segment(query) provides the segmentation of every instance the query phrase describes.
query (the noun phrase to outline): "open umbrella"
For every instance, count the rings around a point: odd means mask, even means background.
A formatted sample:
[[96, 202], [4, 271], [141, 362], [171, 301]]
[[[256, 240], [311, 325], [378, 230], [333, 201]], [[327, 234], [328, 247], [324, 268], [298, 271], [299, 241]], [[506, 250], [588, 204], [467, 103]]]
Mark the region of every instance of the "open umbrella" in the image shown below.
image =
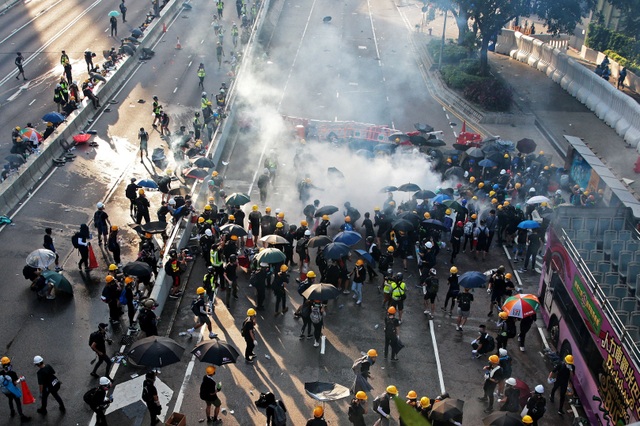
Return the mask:
[[264, 262], [270, 264], [282, 263], [286, 261], [286, 255], [282, 251], [275, 248], [267, 248], [261, 251], [256, 255], [255, 259], [260, 263]]
[[413, 194], [413, 196], [417, 199], [427, 199], [435, 197], [436, 195], [433, 191], [427, 190], [420, 190]]
[[183, 171], [183, 175], [187, 178], [190, 178], [198, 180], [203, 180], [207, 177], [209, 176], [209, 172], [206, 170], [197, 167], [193, 167], [187, 169]]
[[365, 250], [359, 249], [355, 250], [354, 250], [358, 255], [360, 257], [364, 259], [369, 265], [373, 266], [375, 263], [374, 259], [373, 259], [372, 255]]
[[414, 225], [409, 221], [408, 220], [400, 219], [392, 223], [392, 228], [396, 231], [409, 232], [413, 230], [414, 229]]
[[24, 157], [20, 155], [16, 154], [10, 154], [5, 157], [5, 160], [8, 161], [11, 165], [15, 166], [19, 166], [25, 163], [26, 161]]
[[480, 148], [476, 147], [470, 147], [472, 148], [468, 148], [465, 152], [469, 157], [474, 158], [482, 158], [484, 157], [484, 153]]
[[517, 226], [518, 228], [525, 229], [532, 229], [539, 228], [540, 224], [537, 222], [533, 220], [527, 220], [520, 222]]
[[421, 221], [421, 217], [416, 214], [412, 212], [403, 212], [398, 215], [397, 218], [403, 220], [409, 221], [413, 226], [415, 228], [419, 225]]
[[311, 237], [308, 243], [308, 247], [313, 248], [318, 248], [323, 247], [333, 242], [331, 238], [325, 235], [321, 235], [319, 236]]
[[408, 138], [412, 145], [419, 146], [427, 146], [428, 142], [427, 138], [421, 135], [412, 135]]
[[82, 144], [88, 142], [88, 141], [92, 136], [92, 134], [88, 133], [81, 133], [73, 136], [73, 141], [77, 144]]
[[524, 407], [526, 404], [528, 400], [531, 395], [531, 390], [527, 384], [523, 381], [519, 379], [516, 378], [516, 383], [514, 387], [519, 390], [519, 401], [520, 407]]
[[361, 235], [357, 232], [353, 231], [344, 231], [337, 234], [334, 238], [334, 242], [342, 243], [347, 245], [352, 246], [358, 243], [362, 239]]
[[460, 203], [454, 200], [445, 200], [441, 203], [444, 205], [453, 210], [457, 212], [460, 211], [462, 211], [464, 208]]
[[42, 134], [32, 128], [25, 128], [20, 131], [20, 134], [23, 140], [28, 140], [34, 143], [38, 143], [42, 142], [43, 138]]
[[326, 259], [330, 259], [335, 260], [347, 256], [350, 250], [349, 246], [343, 243], [335, 242], [326, 245], [323, 249], [323, 254]]
[[128, 225], [137, 232], [141, 234], [147, 233], [154, 234], [160, 234], [166, 231], [166, 227], [168, 226], [168, 222], [154, 221], [142, 225], [134, 224]]
[[546, 197], [541, 195], [537, 195], [530, 198], [526, 201], [526, 204], [532, 205], [533, 204], [539, 204], [543, 202], [547, 202], [548, 203], [550, 202], [549, 198]]
[[529, 294], [517, 294], [506, 299], [503, 305], [502, 310], [508, 313], [509, 316], [519, 318], [523, 318], [535, 315], [537, 309], [539, 305], [539, 300], [535, 295]]
[[250, 196], [246, 194], [242, 193], [232, 193], [232, 194], [228, 196], [225, 200], [226, 204], [233, 205], [238, 205], [238, 206], [246, 204], [251, 201], [250, 200]]
[[209, 159], [205, 157], [201, 157], [197, 159], [192, 163], [197, 167], [202, 168], [210, 168], [215, 167], [215, 165], [212, 160]]
[[325, 300], [334, 299], [338, 297], [341, 291], [333, 285], [324, 283], [310, 285], [302, 294], [303, 297], [310, 300]]
[[371, 159], [375, 158], [375, 155], [371, 151], [364, 149], [360, 149], [355, 152], [356, 155], [364, 158]]
[[483, 419], [483, 426], [522, 426], [521, 416], [518, 414], [506, 411], [497, 411], [492, 413], [488, 416]]
[[334, 401], [345, 398], [350, 396], [350, 390], [344, 386], [335, 383], [317, 382], [306, 382], [304, 386], [306, 393], [313, 398], [319, 401], [324, 402]]
[[426, 133], [434, 131], [434, 128], [431, 126], [427, 124], [415, 123], [414, 126], [415, 129], [421, 132]]
[[463, 152], [469, 149], [472, 145], [468, 145], [464, 144], [454, 143], [453, 146], [453, 148], [459, 151], [461, 151]]
[[45, 269], [55, 262], [56, 258], [56, 253], [50, 250], [46, 249], [37, 249], [32, 252], [27, 256], [26, 260], [26, 264], [34, 268], [39, 269]]
[[338, 168], [334, 167], [329, 167], [327, 170], [327, 175], [330, 177], [338, 179], [344, 179], [345, 177], [343, 173]]
[[496, 163], [488, 159], [484, 159], [478, 162], [478, 164], [479, 166], [484, 167], [489, 167], [489, 168], [493, 167], [497, 165]]
[[439, 147], [444, 146], [447, 144], [443, 140], [435, 138], [433, 139], [427, 139], [426, 143], [422, 146], [435, 147]]
[[230, 235], [235, 235], [238, 237], [243, 237], [248, 235], [245, 229], [237, 224], [233, 224], [229, 223], [222, 226], [220, 228], [221, 231]]
[[42, 117], [42, 120], [46, 122], [50, 122], [54, 124], [58, 124], [64, 122], [65, 118], [62, 114], [55, 112], [49, 112]]
[[260, 242], [267, 243], [271, 245], [282, 244], [291, 244], [284, 237], [274, 234], [270, 234], [272, 235], [267, 235], [260, 238]]
[[394, 186], [385, 186], [379, 191], [383, 193], [389, 192], [393, 192], [398, 190], [398, 187]]
[[158, 187], [157, 183], [154, 180], [150, 179], [144, 179], [137, 182], [137, 185], [144, 188], [155, 189], [159, 188]]
[[531, 139], [527, 138], [523, 138], [516, 143], [516, 149], [522, 153], [527, 154], [529, 154], [535, 151], [537, 147], [537, 144]]
[[396, 132], [389, 135], [388, 140], [392, 142], [399, 143], [405, 142], [410, 140], [410, 136], [406, 134], [401, 132]]
[[127, 358], [136, 364], [154, 368], [159, 368], [179, 362], [183, 352], [184, 348], [172, 339], [167, 337], [151, 336], [139, 340], [135, 342], [127, 353]]
[[398, 187], [398, 191], [409, 192], [421, 191], [419, 190], [421, 189], [417, 184], [411, 183], [407, 183], [403, 184]]
[[444, 194], [439, 194], [431, 200], [434, 203], [442, 203], [447, 200], [449, 200], [452, 198], [448, 195]]
[[326, 23], [330, 22], [332, 19], [332, 17], [330, 16], [326, 16], [323, 18], [323, 22]]
[[488, 154], [487, 154], [485, 158], [497, 164], [499, 164], [503, 161], [504, 157], [504, 153], [505, 152], [502, 151], [498, 152], [492, 152]]
[[433, 420], [445, 423], [450, 423], [450, 419], [462, 423], [464, 401], [459, 399], [447, 398], [443, 400], [436, 401], [433, 405], [431, 413], [431, 420]]
[[225, 341], [216, 339], [204, 341], [194, 347], [194, 348], [191, 352], [199, 361], [219, 366], [232, 363], [235, 363], [240, 354], [238, 350], [233, 346]]
[[424, 227], [427, 228], [431, 228], [442, 231], [446, 231], [450, 230], [440, 221], [435, 219], [426, 219], [421, 222]]
[[185, 186], [181, 186], [177, 188], [173, 188], [169, 190], [169, 195], [180, 195], [182, 196], [190, 194], [191, 190], [189, 187]]
[[484, 286], [488, 278], [482, 273], [477, 271], [469, 271], [462, 274], [459, 279], [459, 285], [464, 288], [480, 288]]
[[123, 268], [123, 272], [125, 275], [139, 277], [139, 278], [151, 276], [152, 270], [151, 266], [145, 262], [136, 261], [130, 262], [126, 264]]
[[57, 272], [47, 270], [42, 273], [42, 275], [47, 281], [52, 283], [57, 292], [62, 292], [70, 294], [73, 294], [73, 287], [69, 280], [63, 275]]
[[339, 211], [339, 208], [335, 206], [330, 205], [326, 205], [317, 209], [314, 214], [314, 217], [321, 217], [324, 215], [331, 215], [336, 212]]
[[373, 151], [374, 149], [374, 153], [377, 152], [382, 152], [386, 153], [391, 154], [396, 150], [397, 145], [388, 143], [382, 143], [384, 144], [379, 144], [374, 146]]
[[110, 17], [116, 17], [120, 16], [120, 13], [118, 11], [114, 10], [113, 10], [108, 13], [109, 18]]
[[458, 166], [454, 166], [452, 167], [451, 167], [446, 170], [445, 171], [443, 175], [445, 179], [449, 179], [455, 176], [459, 178], [460, 179], [464, 179], [464, 169]]

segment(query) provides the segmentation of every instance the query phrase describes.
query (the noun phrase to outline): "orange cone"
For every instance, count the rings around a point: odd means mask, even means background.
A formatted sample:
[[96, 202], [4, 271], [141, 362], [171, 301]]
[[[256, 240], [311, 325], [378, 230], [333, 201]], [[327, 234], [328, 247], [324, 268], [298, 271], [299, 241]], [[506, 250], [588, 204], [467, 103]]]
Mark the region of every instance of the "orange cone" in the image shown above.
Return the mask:
[[166, 33], [167, 31], [166, 23], [163, 23], [163, 33]]
[[94, 251], [91, 245], [89, 245], [89, 269], [95, 269], [99, 267]]
[[181, 44], [178, 36], [177, 39], [176, 49], [179, 50], [181, 49]]
[[31, 404], [35, 402], [35, 399], [30, 390], [25, 380], [22, 380], [21, 384], [22, 388], [22, 404], [25, 405]]
[[300, 273], [299, 280], [302, 281], [306, 280], [307, 278], [307, 273], [309, 270], [309, 263], [307, 262], [303, 262], [300, 268]]

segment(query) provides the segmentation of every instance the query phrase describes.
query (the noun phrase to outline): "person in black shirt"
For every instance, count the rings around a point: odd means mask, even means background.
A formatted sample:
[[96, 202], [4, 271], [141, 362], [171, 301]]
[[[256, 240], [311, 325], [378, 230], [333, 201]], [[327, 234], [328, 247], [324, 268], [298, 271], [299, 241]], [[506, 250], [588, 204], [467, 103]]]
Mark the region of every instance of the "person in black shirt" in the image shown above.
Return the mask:
[[145, 220], [145, 224], [149, 223], [150, 219], [149, 212], [150, 204], [148, 200], [145, 195], [144, 189], [138, 189], [138, 196], [135, 200], [136, 214], [136, 223], [141, 224], [143, 219]]
[[146, 334], [147, 337], [151, 336], [158, 335], [157, 324], [157, 317], [153, 310], [155, 307], [155, 303], [153, 299], [146, 299], [143, 304], [143, 308], [140, 312], [138, 318], [138, 322], [142, 331]]
[[307, 426], [327, 426], [327, 422], [326, 421], [323, 417], [324, 411], [322, 407], [320, 406], [316, 406], [313, 411], [313, 416], [315, 416], [311, 419], [307, 420], [306, 425]]
[[485, 372], [485, 381], [483, 386], [484, 396], [477, 399], [480, 401], [489, 401], [488, 407], [484, 411], [485, 413], [489, 413], [493, 411], [494, 395], [494, 391], [497, 385], [503, 378], [502, 369], [499, 364], [499, 358], [496, 354], [489, 357], [489, 364], [483, 368]]
[[59, 404], [59, 410], [64, 413], [66, 410], [64, 403], [58, 393], [61, 383], [56, 376], [56, 372], [50, 365], [46, 365], [42, 357], [38, 355], [34, 357], [34, 365], [38, 367], [37, 378], [42, 402], [41, 407], [36, 411], [39, 413], [45, 415], [47, 414], [47, 400], [50, 393]]
[[242, 325], [241, 333], [246, 343], [245, 358], [245, 362], [249, 364], [253, 363], [253, 359], [256, 357], [253, 351], [257, 343], [255, 339], [255, 322], [256, 312], [253, 308], [249, 308], [247, 312], [247, 316]]
[[365, 426], [364, 416], [367, 412], [366, 406], [366, 402], [368, 398], [366, 393], [363, 391], [358, 391], [355, 395], [350, 404], [348, 411], [348, 417], [350, 422], [355, 426]]
[[96, 354], [98, 358], [98, 362], [96, 362], [91, 375], [96, 378], [99, 377], [97, 370], [102, 363], [105, 362], [106, 366], [105, 376], [109, 376], [112, 363], [110, 357], [106, 353], [106, 347], [105, 343], [107, 342], [111, 343], [111, 340], [106, 338], [106, 329], [109, 325], [105, 323], [100, 323], [98, 326], [98, 330], [90, 335], [89, 345]]
[[130, 180], [130, 184], [126, 187], [125, 191], [125, 195], [128, 200], [129, 198], [130, 204], [130, 214], [133, 215], [134, 213], [135, 203], [137, 196], [137, 192], [141, 187], [135, 183], [136, 179], [135, 178], [131, 178]]
[[[207, 422], [218, 422], [218, 417], [220, 410], [221, 402], [216, 393], [221, 390], [221, 384], [217, 384], [213, 378], [217, 369], [213, 366], [208, 366], [206, 369], [206, 375], [204, 376], [201, 384], [199, 393], [200, 399], [206, 403], [206, 410]], [[211, 417], [211, 408], [212, 404], [215, 407], [213, 417]]]
[[[280, 272], [275, 276], [274, 281], [272, 285], [274, 294], [276, 298], [275, 309], [275, 317], [281, 314], [284, 315], [288, 311], [288, 307], [286, 305], [286, 285], [289, 281], [288, 267], [284, 264], [280, 266]], [[280, 305], [282, 305], [282, 310], [278, 310]]]
[[[21, 422], [24, 423], [31, 421], [31, 417], [24, 415], [22, 409], [22, 405], [19, 397], [10, 391], [9, 393], [4, 393], [8, 399], [11, 416], [15, 416], [16, 410], [20, 416]], [[12, 368], [11, 361], [9, 357], [4, 356], [0, 360], [2, 367], [0, 371], [0, 376], [4, 376], [9, 378], [13, 383], [13, 385], [17, 387], [21, 381], [16, 372]], [[16, 406], [14, 411], [14, 401]]]
[[516, 387], [516, 378], [509, 378], [505, 381], [506, 387], [504, 393], [504, 397], [497, 401], [504, 404], [499, 408], [499, 411], [507, 411], [516, 413], [521, 411], [519, 402], [520, 392]]
[[233, 296], [236, 301], [238, 298], [237, 290], [238, 292], [237, 277], [237, 256], [234, 254], [229, 256], [229, 261], [224, 265], [224, 269], [223, 282], [226, 289], [226, 304], [228, 308], [230, 305], [231, 294], [233, 291]]
[[45, 233], [43, 245], [44, 248], [50, 250], [55, 253], [56, 253], [55, 266], [55, 271], [58, 272], [62, 270], [62, 269], [59, 265], [59, 257], [57, 253], [54, 245], [54, 241], [52, 235], [52, 228], [47, 227], [49, 228], [45, 228]]
[[162, 412], [162, 407], [159, 401], [158, 397], [158, 393], [156, 388], [154, 384], [156, 377], [154, 372], [148, 372], [145, 377], [143, 384], [142, 396], [142, 400], [146, 403], [151, 419], [151, 426], [155, 425], [159, 422], [158, 415]]
[[558, 389], [560, 393], [560, 397], [558, 409], [558, 414], [563, 415], [564, 402], [568, 387], [573, 377], [575, 370], [573, 356], [571, 355], [566, 355], [563, 362], [555, 366], [555, 367], [549, 375], [549, 379], [555, 378], [555, 382], [550, 394], [549, 402], [554, 403], [554, 395]]
[[23, 76], [23, 80], [27, 80], [23, 69], [23, 62], [24, 58], [21, 53], [22, 52], [17, 52], [17, 57], [16, 57], [14, 62], [18, 70], [18, 74], [16, 75], [16, 79], [19, 79], [20, 74], [21, 75]]

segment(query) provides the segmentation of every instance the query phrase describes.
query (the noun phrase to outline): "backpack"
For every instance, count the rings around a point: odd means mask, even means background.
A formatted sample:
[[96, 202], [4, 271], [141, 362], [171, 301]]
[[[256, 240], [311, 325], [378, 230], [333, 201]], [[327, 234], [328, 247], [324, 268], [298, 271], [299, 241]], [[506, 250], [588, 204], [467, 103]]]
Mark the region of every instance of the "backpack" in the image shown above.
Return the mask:
[[430, 280], [429, 285], [427, 289], [427, 293], [431, 295], [436, 294], [438, 293], [439, 287], [439, 281], [437, 278], [433, 277]]
[[83, 395], [83, 399], [86, 404], [87, 404], [92, 408], [96, 407], [95, 406], [95, 395], [97, 391], [97, 388], [93, 388], [89, 390]]
[[494, 350], [495, 348], [495, 341], [493, 337], [493, 336], [487, 334], [486, 338], [486, 342], [484, 346], [483, 347], [483, 352], [486, 347], [486, 352], [490, 352]]
[[3, 394], [8, 395], [12, 395], [12, 393], [9, 389], [8, 387], [12, 381], [10, 376], [6, 375], [0, 375], [0, 390]]
[[381, 400], [381, 396], [379, 396], [375, 398], [373, 402], [373, 411], [377, 413], [381, 403], [380, 398]]
[[474, 226], [474, 223], [470, 221], [467, 221], [464, 225], [464, 229], [463, 227], [464, 233], [466, 235], [472, 235]]
[[100, 210], [99, 210], [94, 213], [94, 226], [97, 228], [102, 226], [105, 224], [104, 219], [104, 212]]
[[77, 232], [72, 236], [71, 240], [73, 247], [77, 249], [80, 248], [79, 239], [80, 241], [80, 234], [81, 233]]
[[311, 322], [315, 324], [319, 324], [322, 320], [322, 315], [320, 307], [314, 305], [313, 307], [312, 305], [310, 316]]
[[284, 410], [280, 404], [276, 402], [276, 404], [270, 406], [274, 409], [274, 414], [272, 424], [275, 426], [285, 426], [286, 424], [286, 415]]
[[535, 417], [540, 418], [545, 413], [546, 409], [546, 402], [544, 398], [542, 397], [533, 396], [534, 401], [534, 405], [528, 411], [529, 414]]
[[121, 305], [126, 305], [127, 303], [126, 290], [124, 287], [121, 292], [119, 297], [119, 301]]
[[470, 311], [471, 299], [467, 293], [461, 293], [458, 299], [458, 305], [462, 312], [463, 311]]
[[246, 337], [250, 337], [249, 334], [249, 327], [246, 326], [251, 322], [250, 318], [246, 318], [248, 319], [245, 319], [242, 325], [241, 332], [241, 336]]
[[198, 302], [198, 299], [197, 299], [192, 302], [191, 307], [192, 313], [197, 316], [201, 315], [200, 308], [200, 307], [197, 302]]

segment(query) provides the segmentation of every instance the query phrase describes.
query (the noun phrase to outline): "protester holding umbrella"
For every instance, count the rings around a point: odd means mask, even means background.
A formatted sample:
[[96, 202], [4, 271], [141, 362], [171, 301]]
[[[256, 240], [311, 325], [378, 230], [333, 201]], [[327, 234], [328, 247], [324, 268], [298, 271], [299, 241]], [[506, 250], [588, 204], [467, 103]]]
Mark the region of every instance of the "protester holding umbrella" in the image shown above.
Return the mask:
[[370, 368], [375, 364], [378, 355], [375, 349], [368, 350], [366, 355], [355, 360], [352, 366], [352, 370], [355, 374], [354, 382], [351, 388], [351, 392], [356, 394], [362, 391], [369, 392], [374, 388], [369, 384], [368, 379], [372, 378], [370, 374]]
[[[201, 384], [199, 393], [200, 399], [206, 403], [206, 408], [205, 410], [208, 423], [216, 423], [219, 421], [218, 417], [220, 410], [221, 402], [217, 394], [222, 389], [222, 383], [217, 384], [213, 377], [216, 371], [216, 366], [208, 366], [206, 369], [206, 373]], [[211, 408], [212, 404], [215, 408], [214, 409], [213, 417], [211, 417]]]

